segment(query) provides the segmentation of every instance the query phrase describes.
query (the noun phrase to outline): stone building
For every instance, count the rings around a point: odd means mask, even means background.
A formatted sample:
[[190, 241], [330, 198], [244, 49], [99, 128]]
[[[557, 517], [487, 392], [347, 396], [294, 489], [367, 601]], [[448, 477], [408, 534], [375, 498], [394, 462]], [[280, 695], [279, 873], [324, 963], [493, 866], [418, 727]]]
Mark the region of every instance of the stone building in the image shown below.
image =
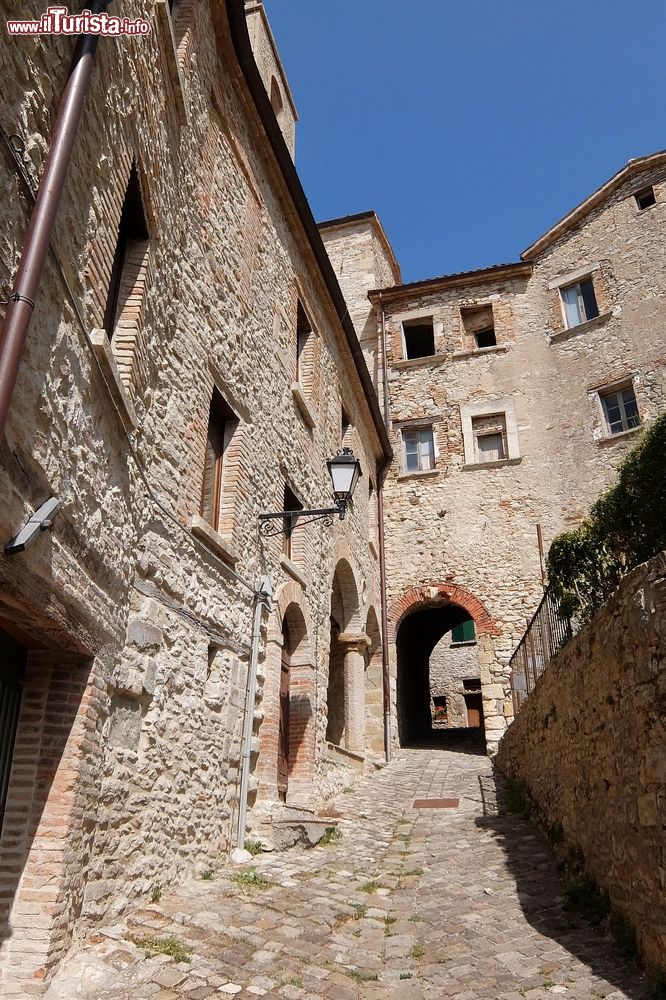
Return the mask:
[[[401, 740], [413, 738], [430, 727], [429, 661], [434, 648], [468, 617], [474, 620], [487, 745], [494, 750], [511, 716], [507, 661], [542, 595], [538, 525], [546, 548], [556, 534], [579, 521], [607, 485], [642, 424], [652, 419], [666, 402], [666, 152], [633, 160], [529, 247], [518, 262], [406, 284], [391, 283], [393, 257], [379, 239], [380, 225], [372, 213], [326, 223], [322, 230], [368, 361], [388, 405], [395, 458], [384, 491], [390, 646]], [[443, 666], [439, 655], [435, 670], [441, 687]]]
[[[149, 35], [101, 40], [0, 454], [2, 540], [10, 540], [49, 496], [63, 503], [52, 524], [25, 552], [0, 555], [1, 839], [0, 996], [23, 997], [40, 993], [80, 922], [112, 917], [130, 900], [173, 880], [212, 867], [235, 843], [243, 714], [258, 577], [269, 576], [276, 600], [262, 620], [249, 797], [270, 817], [273, 808], [313, 808], [316, 794], [343, 787], [383, 743], [377, 498], [391, 446], [353, 326], [293, 166], [295, 111], [261, 4], [229, 1], [155, 0], [155, 4], [124, 3], [123, 14], [150, 17]], [[3, 32], [0, 55], [3, 79], [0, 173], [4, 208], [0, 244], [0, 282], [5, 299], [12, 286], [74, 47], [69, 37], [11, 37]], [[345, 446], [360, 459], [362, 476], [345, 520], [321, 521], [267, 538], [258, 531], [259, 513], [332, 506], [326, 460]], [[43, 4], [27, 0], [21, 16], [40, 18]], [[16, 12], [0, 2], [2, 19]]]

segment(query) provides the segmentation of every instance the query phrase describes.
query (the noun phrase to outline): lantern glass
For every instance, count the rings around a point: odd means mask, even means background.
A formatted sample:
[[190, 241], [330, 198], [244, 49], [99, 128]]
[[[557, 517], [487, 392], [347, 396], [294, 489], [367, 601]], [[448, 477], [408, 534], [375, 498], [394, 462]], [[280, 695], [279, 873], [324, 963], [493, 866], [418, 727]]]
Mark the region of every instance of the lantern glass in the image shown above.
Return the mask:
[[327, 462], [332, 482], [334, 494], [337, 500], [349, 501], [352, 497], [360, 475], [360, 463], [351, 450], [346, 448], [342, 452]]

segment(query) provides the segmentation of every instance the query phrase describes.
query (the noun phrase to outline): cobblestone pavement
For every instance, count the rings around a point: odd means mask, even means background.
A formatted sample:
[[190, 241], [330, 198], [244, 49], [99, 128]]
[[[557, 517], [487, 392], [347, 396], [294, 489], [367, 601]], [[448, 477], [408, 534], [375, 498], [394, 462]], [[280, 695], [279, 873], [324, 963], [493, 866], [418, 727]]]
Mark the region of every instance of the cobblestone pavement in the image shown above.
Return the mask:
[[[235, 997], [281, 997], [290, 1000], [349, 1000], [379, 997], [527, 1000], [563, 995], [572, 998], [647, 998], [648, 987], [607, 938], [562, 911], [557, 873], [550, 854], [529, 824], [512, 816], [499, 816], [491, 761], [459, 742], [454, 750], [404, 750], [392, 764], [335, 801], [343, 839], [338, 843], [258, 857], [254, 866], [269, 886], [241, 886], [232, 880], [239, 870], [224, 866], [211, 882], [203, 879], [166, 892], [159, 905], [147, 905], [132, 914], [129, 924], [92, 937], [96, 960], [103, 954], [105, 964], [83, 963], [86, 988], [66, 976], [57, 982], [57, 996], [81, 995], [117, 1000]], [[191, 961], [176, 963], [163, 955], [148, 958], [126, 942], [129, 935], [137, 938], [174, 936], [191, 950]], [[413, 809], [414, 799], [428, 797], [459, 798], [458, 808]]]

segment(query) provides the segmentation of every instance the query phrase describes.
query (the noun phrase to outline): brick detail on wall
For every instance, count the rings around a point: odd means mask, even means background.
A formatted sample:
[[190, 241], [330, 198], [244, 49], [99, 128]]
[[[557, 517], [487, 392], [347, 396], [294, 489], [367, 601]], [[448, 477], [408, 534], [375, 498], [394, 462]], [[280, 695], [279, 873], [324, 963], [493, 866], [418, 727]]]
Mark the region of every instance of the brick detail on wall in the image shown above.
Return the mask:
[[477, 635], [499, 636], [501, 631], [493, 618], [482, 602], [463, 587], [452, 583], [445, 582], [425, 584], [409, 589], [393, 602], [388, 611], [388, 641], [396, 642], [399, 625], [411, 610], [441, 604], [456, 604], [468, 611], [475, 623]]

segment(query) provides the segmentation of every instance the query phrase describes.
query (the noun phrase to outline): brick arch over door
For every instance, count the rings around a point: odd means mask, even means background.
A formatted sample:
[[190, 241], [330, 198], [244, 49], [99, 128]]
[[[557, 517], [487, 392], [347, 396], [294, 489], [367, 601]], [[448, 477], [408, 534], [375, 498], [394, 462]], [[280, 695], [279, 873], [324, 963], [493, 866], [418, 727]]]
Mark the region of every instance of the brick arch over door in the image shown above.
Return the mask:
[[455, 604], [465, 609], [474, 620], [478, 636], [499, 636], [501, 631], [494, 619], [483, 603], [467, 589], [449, 582], [424, 584], [406, 591], [392, 603], [388, 613], [388, 642], [395, 642], [400, 624], [413, 610], [440, 605]]

